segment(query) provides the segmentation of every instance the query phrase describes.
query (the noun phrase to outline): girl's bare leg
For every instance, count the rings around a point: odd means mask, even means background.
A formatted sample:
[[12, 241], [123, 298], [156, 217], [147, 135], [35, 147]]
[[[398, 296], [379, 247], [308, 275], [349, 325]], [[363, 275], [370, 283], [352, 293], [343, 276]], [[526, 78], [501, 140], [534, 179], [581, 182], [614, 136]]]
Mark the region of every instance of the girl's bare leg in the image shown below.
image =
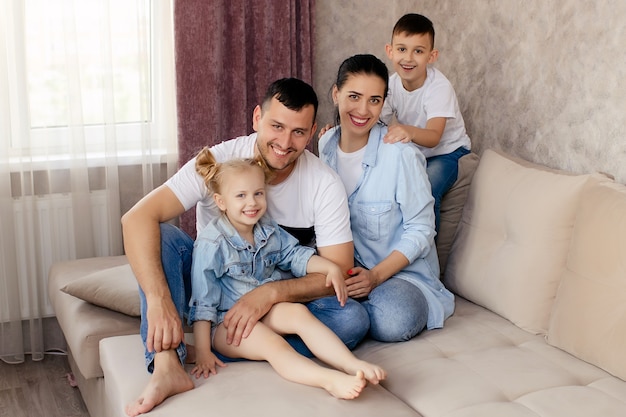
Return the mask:
[[214, 337], [214, 348], [221, 353], [230, 357], [246, 358], [252, 360], [266, 360], [285, 379], [306, 385], [324, 388], [332, 395], [341, 399], [352, 399], [358, 397], [365, 386], [366, 382], [363, 372], [359, 372], [351, 375], [332, 369], [325, 368], [298, 353], [279, 335], [262, 322], [258, 322], [249, 336], [241, 341], [239, 346], [230, 345], [226, 344], [226, 330], [222, 323], [217, 327]]
[[332, 366], [354, 376], [359, 370], [363, 372], [365, 377], [371, 384], [377, 384], [386, 378], [386, 371], [377, 365], [358, 359], [331, 330], [310, 313], [307, 307], [298, 303], [280, 303], [275, 305], [262, 321], [279, 334], [297, 334], [317, 358]]

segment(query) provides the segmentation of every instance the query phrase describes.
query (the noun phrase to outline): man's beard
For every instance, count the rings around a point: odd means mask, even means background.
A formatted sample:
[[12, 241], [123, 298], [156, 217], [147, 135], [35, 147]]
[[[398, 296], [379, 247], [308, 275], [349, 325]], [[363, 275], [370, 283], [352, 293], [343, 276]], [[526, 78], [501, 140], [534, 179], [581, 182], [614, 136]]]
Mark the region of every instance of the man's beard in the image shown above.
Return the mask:
[[262, 151], [261, 146], [257, 143], [256, 150], [260, 156], [264, 161], [267, 167], [273, 172], [277, 172], [283, 170], [287, 168], [295, 162], [289, 158], [284, 165], [280, 167], [273, 166], [270, 162], [269, 153], [272, 152], [271, 146], [269, 144], [265, 146], [265, 153]]

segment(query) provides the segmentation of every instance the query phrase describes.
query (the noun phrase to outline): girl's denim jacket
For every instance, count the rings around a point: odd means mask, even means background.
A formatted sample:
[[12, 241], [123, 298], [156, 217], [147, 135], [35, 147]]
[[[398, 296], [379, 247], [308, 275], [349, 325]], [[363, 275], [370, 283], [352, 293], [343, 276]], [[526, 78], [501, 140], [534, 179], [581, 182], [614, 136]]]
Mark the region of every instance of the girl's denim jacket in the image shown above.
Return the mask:
[[192, 267], [191, 271], [192, 295], [190, 301], [189, 324], [199, 320], [211, 321], [215, 325], [221, 323], [226, 313], [242, 295], [265, 283], [282, 279], [280, 269], [291, 272], [296, 277], [305, 276], [308, 260], [316, 251], [312, 248], [299, 245], [297, 240], [265, 215], [254, 227], [254, 246], [240, 236], [224, 215], [214, 220], [201, 231], [194, 244]]
[[[368, 269], [373, 268], [395, 250], [403, 254], [410, 264], [393, 276], [412, 283], [421, 289], [428, 302], [429, 312], [427, 328], [442, 328], [444, 320], [452, 314], [454, 309], [454, 295], [444, 287], [439, 278], [440, 269], [435, 244], [434, 201], [426, 171], [426, 159], [415, 145], [402, 143], [386, 144], [382, 139], [388, 129], [382, 125], [377, 124], [371, 129], [362, 163], [363, 172], [354, 191], [348, 198], [354, 242], [356, 262]], [[337, 172], [337, 151], [341, 134], [341, 127], [335, 127], [324, 134], [319, 143], [320, 158]]]

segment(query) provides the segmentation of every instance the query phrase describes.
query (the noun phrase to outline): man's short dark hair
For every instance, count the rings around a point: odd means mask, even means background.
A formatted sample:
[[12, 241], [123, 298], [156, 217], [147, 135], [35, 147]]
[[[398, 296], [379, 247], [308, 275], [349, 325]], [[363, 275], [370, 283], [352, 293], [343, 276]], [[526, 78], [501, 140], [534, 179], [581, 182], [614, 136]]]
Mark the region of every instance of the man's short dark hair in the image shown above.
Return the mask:
[[318, 98], [312, 86], [302, 80], [295, 78], [282, 78], [271, 83], [268, 87], [265, 93], [262, 104], [263, 107], [271, 101], [275, 97], [281, 103], [290, 110], [299, 111], [307, 105], [312, 105], [314, 109], [314, 114], [313, 121], [315, 121], [318, 109]]

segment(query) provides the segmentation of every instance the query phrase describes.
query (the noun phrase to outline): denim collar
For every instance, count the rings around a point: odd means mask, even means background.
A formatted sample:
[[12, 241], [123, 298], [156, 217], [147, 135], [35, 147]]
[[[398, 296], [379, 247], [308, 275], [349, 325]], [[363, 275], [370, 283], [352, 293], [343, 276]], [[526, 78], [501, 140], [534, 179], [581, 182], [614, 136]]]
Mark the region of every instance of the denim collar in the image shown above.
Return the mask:
[[[242, 238], [227, 218], [225, 214], [222, 214], [217, 220], [215, 224], [216, 228], [223, 236], [226, 241], [236, 250], [253, 250], [255, 249], [249, 242]], [[254, 227], [253, 231], [254, 235], [255, 245], [258, 248], [264, 247], [270, 236], [277, 230], [267, 215], [264, 215]]]
[[[369, 166], [376, 166], [376, 162], [378, 157], [378, 150], [382, 143], [382, 138], [386, 130], [386, 126], [379, 122], [374, 125], [370, 131], [362, 164]], [[341, 136], [341, 127], [337, 126], [328, 133], [331, 135], [328, 141], [324, 147], [320, 152], [328, 162], [328, 165], [336, 171], [337, 167], [337, 149], [339, 145], [339, 141]]]

